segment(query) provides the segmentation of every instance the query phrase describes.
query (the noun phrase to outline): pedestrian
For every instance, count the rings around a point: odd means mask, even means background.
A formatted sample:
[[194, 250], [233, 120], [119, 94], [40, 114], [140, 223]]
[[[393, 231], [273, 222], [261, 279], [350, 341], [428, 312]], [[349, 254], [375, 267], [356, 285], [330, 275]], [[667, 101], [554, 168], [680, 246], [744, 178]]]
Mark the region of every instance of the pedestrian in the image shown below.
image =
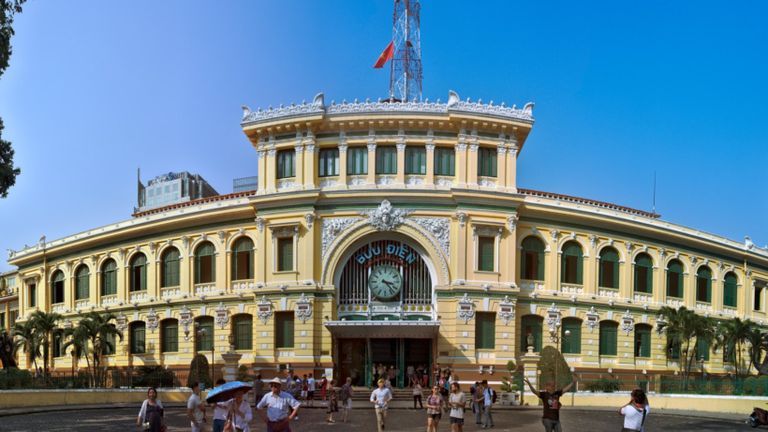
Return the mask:
[[242, 390], [234, 394], [234, 398], [228, 402], [230, 411], [231, 423], [234, 428], [233, 431], [244, 432], [250, 432], [249, 424], [253, 417], [252, 407], [244, 397], [248, 390]]
[[480, 425], [482, 424], [483, 402], [483, 387], [480, 381], [475, 381], [474, 392], [470, 391], [472, 398], [472, 410], [475, 415], [475, 424]]
[[413, 365], [408, 365], [406, 369], [407, 381], [408, 379], [409, 386], [412, 386], [414, 381], [415, 373], [415, 369]]
[[147, 392], [147, 399], [142, 404], [137, 419], [137, 425], [145, 431], [154, 432], [160, 432], [165, 429], [164, 420], [164, 410], [163, 405], [158, 398], [157, 390], [153, 387], [150, 387]]
[[624, 420], [622, 432], [644, 432], [644, 423], [649, 413], [650, 409], [646, 394], [642, 389], [636, 389], [631, 392], [631, 398], [629, 402], [620, 408], [619, 413], [620, 415], [624, 416]]
[[452, 432], [463, 432], [464, 416], [464, 411], [466, 403], [466, 398], [463, 392], [460, 391], [460, 386], [458, 382], [454, 382], [451, 386], [451, 393], [449, 397], [450, 416], [450, 420]]
[[[296, 417], [301, 404], [290, 394], [281, 390], [281, 382], [277, 377], [269, 382], [270, 392], [266, 393], [257, 405], [258, 412], [263, 421], [267, 424], [267, 432], [291, 432], [290, 425], [290, 421]], [[261, 412], [262, 408], [267, 408], [266, 413]]]
[[352, 407], [352, 397], [353, 393], [352, 384], [352, 378], [347, 376], [346, 382], [341, 388], [339, 392], [338, 398], [341, 403], [343, 412], [343, 421], [344, 423], [348, 422], [348, 418]]
[[336, 385], [336, 380], [331, 380], [330, 385], [328, 391], [328, 398], [327, 419], [326, 419], [328, 423], [335, 423], [333, 418], [334, 412], [338, 412], [338, 395]]
[[542, 421], [546, 432], [562, 432], [562, 429], [559, 418], [559, 412], [561, 405], [559, 400], [563, 393], [567, 392], [573, 387], [576, 382], [575, 377], [572, 382], [562, 389], [556, 390], [554, 382], [547, 382], [544, 387], [545, 391], [537, 391], [526, 377], [524, 380], [529, 387], [531, 391], [541, 399], [543, 404], [543, 412]]
[[385, 419], [386, 421], [388, 403], [392, 398], [392, 394], [389, 388], [385, 387], [385, 379], [379, 379], [377, 383], [379, 387], [373, 391], [370, 397], [370, 402], [374, 404], [377, 423], [378, 432], [382, 432], [385, 428]]
[[307, 379], [307, 398], [308, 406], [311, 407], [313, 406], [314, 395], [316, 388], [316, 381], [314, 378], [312, 373], [310, 373]]
[[486, 380], [482, 380], [483, 392], [483, 427], [484, 429], [494, 427], [494, 423], [493, 418], [491, 412], [493, 401], [494, 403], [495, 392], [490, 386]]
[[191, 385], [192, 393], [188, 399], [187, 404], [187, 418], [189, 419], [192, 432], [201, 432], [207, 420], [206, 418], [205, 403], [200, 398], [200, 387], [198, 382], [193, 382]]
[[[260, 374], [257, 374], [253, 383], [254, 403], [258, 403], [264, 395], [264, 383]], [[218, 380], [217, 383], [218, 386]]]
[[416, 409], [416, 403], [418, 402], [420, 410], [421, 409], [423, 409], [422, 398], [422, 389], [421, 385], [417, 382], [414, 381], [412, 384], [413, 386], [412, 394], [413, 394], [414, 409]]
[[436, 385], [432, 387], [432, 393], [427, 398], [427, 432], [436, 432], [441, 418], [443, 408], [445, 407], [445, 401], [440, 392], [440, 387]]
[[[214, 404], [213, 423], [213, 432], [223, 432], [223, 430], [227, 420], [229, 410], [229, 406], [228, 402], [218, 402]], [[219, 378], [215, 383], [217, 387], [226, 383], [224, 379]]]
[[328, 383], [328, 381], [325, 374], [322, 374], [322, 379], [320, 384], [321, 398], [324, 403], [326, 400], [326, 395]]

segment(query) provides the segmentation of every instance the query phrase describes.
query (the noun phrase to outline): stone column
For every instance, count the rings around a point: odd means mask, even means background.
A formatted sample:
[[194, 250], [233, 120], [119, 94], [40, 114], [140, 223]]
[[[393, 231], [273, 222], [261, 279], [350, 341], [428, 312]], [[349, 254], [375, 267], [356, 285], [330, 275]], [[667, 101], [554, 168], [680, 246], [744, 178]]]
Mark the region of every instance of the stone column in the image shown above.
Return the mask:
[[[537, 354], [533, 352], [533, 347], [528, 347], [527, 352], [522, 356], [521, 361], [524, 371], [524, 376], [532, 385], [536, 389], [540, 389], [540, 384], [538, 381], [538, 363], [541, 357]], [[536, 405], [540, 404], [540, 400], [537, 395], [533, 394], [527, 384], [523, 383], [523, 402], [527, 402], [531, 405], [536, 404]]]
[[258, 157], [257, 164], [258, 183], [257, 187], [258, 189], [258, 193], [265, 193], [266, 188], [267, 156], [267, 152], [265, 146], [265, 141], [260, 141], [257, 147], [257, 153]]
[[456, 147], [456, 174], [457, 186], [461, 187], [465, 187], [467, 183], [467, 151], [466, 134], [464, 129], [461, 129], [459, 135]]
[[[435, 147], [432, 136], [430, 136], [427, 141], [425, 146], [426, 154], [426, 166], [425, 185], [428, 187], [434, 187], [435, 183], [434, 170], [434, 161]], [[431, 135], [432, 131], [429, 132]]]
[[478, 187], [478, 151], [479, 145], [478, 145], [476, 137], [473, 137], [473, 141], [469, 145], [469, 151], [467, 154], [467, 187]]
[[338, 148], [339, 154], [339, 173], [338, 182], [340, 186], [347, 187], [347, 151], [348, 147], [345, 132], [342, 131], [340, 134], [340, 139]]
[[367, 145], [368, 151], [368, 163], [367, 184], [371, 186], [376, 185], [376, 143], [375, 138], [371, 130], [368, 141]]
[[506, 186], [509, 192], [517, 192], [516, 183], [516, 167], [518, 148], [518, 143], [514, 131], [513, 131], [507, 144], [507, 156], [506, 169], [507, 173], [506, 178]]
[[497, 181], [496, 179], [497, 188], [504, 190], [506, 187], [507, 182], [506, 181], [506, 149], [503, 140], [497, 145]]
[[224, 360], [224, 365], [221, 370], [222, 370], [223, 378], [228, 382], [237, 380], [238, 365], [239, 361], [242, 356], [242, 354], [230, 351], [221, 355]]
[[405, 153], [406, 145], [404, 137], [399, 137], [396, 144], [397, 154], [397, 170], [395, 182], [398, 186], [405, 186]]
[[316, 178], [316, 174], [318, 162], [317, 158], [318, 152], [316, 145], [316, 140], [313, 132], [308, 129], [306, 137], [304, 141], [306, 155], [305, 156], [303, 168], [305, 169], [305, 175], [303, 185], [305, 189], [313, 189], [317, 187]]
[[295, 162], [294, 160], [295, 168], [295, 184], [297, 188], [303, 188], [305, 184], [304, 173], [305, 165], [305, 161], [303, 141], [303, 133], [298, 130], [296, 134], [295, 153]]
[[[274, 140], [274, 136], [270, 134], [269, 144], [266, 151], [267, 155], [265, 171], [265, 193], [274, 193], [276, 190], [276, 150]], [[261, 172], [258, 176], [262, 176]]]

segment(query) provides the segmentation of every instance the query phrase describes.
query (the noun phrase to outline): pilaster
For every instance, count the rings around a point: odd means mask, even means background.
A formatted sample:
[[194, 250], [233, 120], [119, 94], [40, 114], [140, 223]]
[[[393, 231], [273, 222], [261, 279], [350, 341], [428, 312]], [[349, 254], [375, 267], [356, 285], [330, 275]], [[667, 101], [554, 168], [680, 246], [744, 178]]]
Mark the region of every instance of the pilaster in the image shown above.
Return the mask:
[[344, 187], [346, 187], [347, 183], [347, 177], [348, 173], [347, 168], [347, 150], [348, 148], [346, 136], [344, 131], [340, 131], [340, 139], [338, 147], [339, 155], [339, 179], [338, 183]]
[[404, 186], [405, 182], [405, 153], [406, 145], [404, 136], [399, 136], [397, 140], [396, 146], [397, 152], [397, 170], [395, 183], [399, 186]]
[[318, 162], [317, 158], [318, 152], [316, 144], [316, 140], [313, 132], [308, 129], [304, 143], [305, 153], [303, 166], [305, 167], [305, 175], [303, 184], [306, 189], [313, 189], [317, 187], [317, 177], [316, 173]]
[[456, 169], [457, 185], [464, 188], [467, 184], [467, 146], [465, 129], [461, 129], [459, 135], [456, 147]]
[[496, 184], [499, 189], [504, 189], [507, 183], [506, 178], [506, 159], [507, 161], [506, 152], [507, 154], [506, 147], [502, 140], [497, 147], [497, 177]]
[[267, 155], [265, 175], [266, 179], [265, 190], [266, 193], [274, 193], [276, 190], [276, 152], [277, 152], [275, 147], [274, 136], [270, 133], [269, 142], [266, 151]]
[[303, 140], [303, 133], [299, 131], [296, 133], [295, 154], [295, 183], [297, 187], [302, 188], [305, 186], [305, 178], [304, 173], [306, 164], [305, 163], [305, 158]]
[[[434, 162], [435, 146], [433, 140], [432, 135], [430, 135], [425, 146], [426, 154], [426, 166], [425, 185], [428, 187], [434, 187], [435, 182], [434, 179]], [[433, 133], [430, 129], [429, 134]]]
[[478, 187], [478, 148], [479, 148], [477, 136], [477, 131], [473, 129], [469, 144], [469, 151], [467, 154], [467, 186], [472, 187]]
[[368, 153], [368, 164], [367, 183], [372, 186], [376, 184], [376, 141], [372, 131], [371, 132], [368, 139], [367, 145]]
[[507, 143], [506, 168], [507, 175], [506, 176], [506, 186], [509, 192], [517, 192], [516, 183], [516, 171], [517, 155], [519, 148], [517, 139], [514, 130], [513, 130], [509, 140]]

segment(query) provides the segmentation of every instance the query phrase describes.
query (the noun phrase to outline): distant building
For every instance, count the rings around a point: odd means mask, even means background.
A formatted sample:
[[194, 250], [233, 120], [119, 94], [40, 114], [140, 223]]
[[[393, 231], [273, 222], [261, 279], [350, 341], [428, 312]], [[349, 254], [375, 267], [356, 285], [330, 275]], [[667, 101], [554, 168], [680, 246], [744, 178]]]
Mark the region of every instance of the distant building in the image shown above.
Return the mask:
[[145, 187], [139, 178], [138, 184], [138, 206], [134, 212], [139, 212], [151, 209], [185, 202], [197, 199], [210, 197], [219, 195], [217, 191], [203, 178], [197, 174], [193, 174], [185, 171], [176, 173], [172, 172], [158, 176], [150, 180]]
[[14, 270], [0, 274], [0, 330], [10, 331], [18, 316], [18, 294], [17, 290], [18, 284], [18, 271]]
[[251, 176], [247, 177], [233, 179], [233, 193], [245, 192], [249, 191], [253, 191], [257, 190], [258, 186], [258, 176]]

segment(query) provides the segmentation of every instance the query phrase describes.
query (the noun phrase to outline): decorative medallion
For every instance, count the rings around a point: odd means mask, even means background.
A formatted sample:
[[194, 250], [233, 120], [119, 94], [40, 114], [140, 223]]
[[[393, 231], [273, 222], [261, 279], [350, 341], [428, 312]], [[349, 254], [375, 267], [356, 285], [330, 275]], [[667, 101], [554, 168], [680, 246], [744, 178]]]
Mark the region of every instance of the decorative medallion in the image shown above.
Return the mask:
[[503, 300], [499, 305], [499, 316], [502, 321], [506, 326], [514, 319], [515, 315], [515, 309], [516, 303], [510, 300], [508, 296], [505, 296]]
[[663, 315], [659, 314], [657, 317], [656, 322], [656, 330], [659, 335], [663, 333], [666, 329], [668, 323], [667, 322]]
[[475, 306], [473, 302], [468, 298], [467, 293], [464, 293], [463, 297], [459, 300], [458, 305], [458, 317], [463, 320], [466, 325], [475, 315]]
[[127, 328], [128, 322], [127, 316], [123, 313], [121, 312], [116, 318], [116, 327], [118, 331], [122, 332]]
[[159, 322], [158, 318], [158, 315], [154, 308], [150, 308], [146, 318], [146, 327], [152, 331], [153, 333], [158, 327]]
[[548, 330], [550, 335], [550, 340], [553, 342], [557, 342], [559, 335], [559, 329], [561, 325], [561, 312], [553, 302], [550, 307], [547, 311], [547, 318], [546, 322], [548, 326]]
[[185, 305], [180, 312], [180, 323], [182, 326], [185, 341], [189, 341], [191, 339], [190, 334], [190, 327], [192, 324], [192, 314], [190, 309]]
[[430, 233], [437, 241], [441, 249], [444, 253], [446, 257], [450, 258], [450, 222], [448, 218], [426, 217], [413, 217], [409, 219]]
[[321, 256], [325, 256], [330, 245], [340, 233], [354, 223], [361, 220], [355, 217], [338, 217], [336, 218], [322, 218], [321, 221], [322, 229]]
[[215, 321], [218, 326], [223, 329], [226, 325], [229, 320], [229, 310], [223, 304], [221, 301], [215, 311], [216, 312]]
[[633, 331], [634, 327], [634, 318], [628, 309], [622, 317], [622, 331], [623, 331], [628, 335]]
[[516, 214], [514, 214], [507, 217], [507, 225], [510, 232], [514, 232], [518, 221], [520, 217]]
[[301, 320], [304, 324], [312, 315], [312, 304], [310, 299], [306, 297], [305, 293], [302, 293], [299, 299], [297, 300], [296, 305], [295, 313], [297, 318]]
[[257, 306], [258, 306], [257, 315], [260, 320], [263, 324], [266, 324], [273, 314], [273, 310], [272, 303], [267, 299], [265, 295], [262, 296]]
[[374, 227], [379, 231], [392, 231], [405, 222], [405, 217], [413, 211], [407, 210], [395, 209], [388, 200], [384, 200], [377, 209], [361, 212], [361, 216], [368, 216], [368, 223]]
[[594, 331], [594, 329], [598, 326], [599, 322], [599, 316], [594, 307], [593, 305], [588, 312], [586, 314], [586, 323], [590, 330], [590, 332]]

